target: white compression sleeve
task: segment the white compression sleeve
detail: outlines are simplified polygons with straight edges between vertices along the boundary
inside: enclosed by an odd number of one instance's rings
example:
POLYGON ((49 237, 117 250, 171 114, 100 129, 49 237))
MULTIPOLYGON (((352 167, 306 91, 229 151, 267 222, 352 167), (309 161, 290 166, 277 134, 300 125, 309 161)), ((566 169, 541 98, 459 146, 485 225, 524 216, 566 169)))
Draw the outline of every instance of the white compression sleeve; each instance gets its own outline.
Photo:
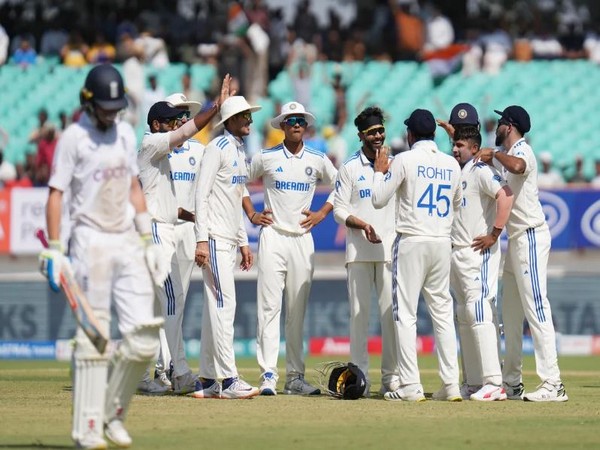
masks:
POLYGON ((177 129, 169 133, 169 148, 176 148, 182 145, 186 141, 193 136, 199 131, 196 126, 193 118, 184 124, 177 129))

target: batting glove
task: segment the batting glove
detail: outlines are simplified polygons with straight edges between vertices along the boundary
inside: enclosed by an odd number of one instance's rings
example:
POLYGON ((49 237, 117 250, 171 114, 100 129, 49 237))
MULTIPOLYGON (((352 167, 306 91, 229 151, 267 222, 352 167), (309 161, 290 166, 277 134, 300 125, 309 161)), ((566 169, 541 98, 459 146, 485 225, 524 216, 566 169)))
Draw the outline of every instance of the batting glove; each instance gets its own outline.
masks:
POLYGON ((48 280, 50 288, 55 292, 59 292, 61 284, 60 279, 64 257, 65 259, 60 241, 49 241, 49 247, 41 252, 39 256, 40 271, 48 280))
POLYGON ((170 270, 170 263, 167 261, 161 248, 153 243, 151 236, 144 236, 143 238, 145 245, 145 259, 152 278, 157 287, 163 287, 165 280, 169 274, 170 270))

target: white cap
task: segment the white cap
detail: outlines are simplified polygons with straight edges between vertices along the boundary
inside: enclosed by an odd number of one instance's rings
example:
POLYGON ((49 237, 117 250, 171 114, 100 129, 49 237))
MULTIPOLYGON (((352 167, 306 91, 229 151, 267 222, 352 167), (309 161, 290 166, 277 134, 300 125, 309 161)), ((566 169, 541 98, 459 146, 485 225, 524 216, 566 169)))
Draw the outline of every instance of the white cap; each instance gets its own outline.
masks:
POLYGON ((290 102, 283 105, 281 109, 281 113, 277 116, 271 120, 271 126, 275 128, 280 128, 281 123, 287 116, 294 115, 300 115, 304 116, 308 123, 308 127, 314 125, 315 119, 314 115, 306 111, 304 106, 297 102, 290 102))
POLYGON ((215 125, 219 125, 223 123, 228 119, 233 116, 244 111, 248 111, 253 112, 261 109, 261 106, 251 106, 243 96, 233 96, 226 99, 221 106, 220 110, 221 112, 221 120, 215 125))
POLYGON ((174 107, 188 107, 191 115, 193 118, 199 112, 202 106, 201 103, 194 101, 188 101, 186 97, 183 93, 174 93, 165 98, 164 101, 171 103, 174 107))
POLYGON ((539 157, 540 161, 546 163, 552 163, 553 158, 551 153, 546 151, 542 151, 544 152, 540 152, 539 157))

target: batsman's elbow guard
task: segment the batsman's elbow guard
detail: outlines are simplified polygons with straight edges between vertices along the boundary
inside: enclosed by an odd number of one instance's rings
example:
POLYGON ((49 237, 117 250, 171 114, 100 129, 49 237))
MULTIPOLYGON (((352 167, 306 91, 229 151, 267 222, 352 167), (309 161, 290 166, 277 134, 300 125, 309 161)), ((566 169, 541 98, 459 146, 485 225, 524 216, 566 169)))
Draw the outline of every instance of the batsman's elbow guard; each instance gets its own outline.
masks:
POLYGON ((352 363, 334 362, 324 363, 324 364, 317 368, 317 371, 320 375, 320 384, 327 393, 335 398, 347 400, 356 400, 363 396, 367 385, 365 376, 359 367, 352 363))
POLYGON ((39 262, 40 272, 47 278, 51 289, 56 292, 60 291, 61 284, 60 277, 65 256, 60 251, 53 249, 46 249, 40 253, 38 260, 39 262))

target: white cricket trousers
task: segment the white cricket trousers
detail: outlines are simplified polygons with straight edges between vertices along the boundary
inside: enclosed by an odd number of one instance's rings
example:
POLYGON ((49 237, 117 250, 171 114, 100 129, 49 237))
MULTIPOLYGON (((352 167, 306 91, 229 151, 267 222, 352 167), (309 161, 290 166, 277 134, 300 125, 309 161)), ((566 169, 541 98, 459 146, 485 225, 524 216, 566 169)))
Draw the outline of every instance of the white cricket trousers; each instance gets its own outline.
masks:
POLYGON ((202 318, 200 361, 200 376, 209 379, 222 379, 238 376, 233 345, 234 335, 234 321, 236 306, 236 298, 234 272, 236 262, 237 246, 226 241, 209 238, 209 262, 203 267, 204 293, 204 298, 202 318))
POLYGON ((352 362, 359 367, 369 380, 369 370, 368 334, 371 300, 374 291, 378 301, 380 316, 382 344, 381 371, 383 385, 389 388, 398 378, 398 349, 396 342, 395 326, 392 316, 392 283, 391 262, 351 262, 347 264, 347 281, 350 309, 350 353, 352 362))
POLYGON ((134 228, 122 233, 111 233, 100 231, 84 226, 76 226, 73 230, 70 242, 70 255, 75 275, 92 309, 99 312, 104 317, 110 317, 110 306, 112 297, 118 319, 118 328, 122 335, 128 334, 141 325, 151 322, 154 318, 152 282, 145 260, 143 244, 134 228))
POLYGON ((522 382, 522 353, 523 319, 527 318, 533 341, 537 373, 542 382, 547 381, 554 385, 560 383, 561 379, 557 358, 556 339, 551 309, 547 296, 547 267, 551 243, 551 236, 547 225, 535 228, 531 228, 509 240, 503 275, 502 313, 503 317, 505 341, 505 354, 503 372, 503 380, 512 386, 522 382))
MULTIPOLYGON (((164 328, 170 355, 173 362, 173 377, 180 376, 191 371, 186 359, 183 335, 183 317, 188 290, 195 261, 195 246, 196 242, 193 222, 181 222, 176 225, 172 231, 173 235, 174 254, 171 260, 171 269, 163 288, 157 290, 162 307, 165 321, 164 328)), ((168 368, 169 361, 163 361, 162 351, 157 366, 168 368)))
POLYGON ((277 364, 280 341, 280 320, 282 305, 282 296, 285 300, 286 377, 289 381, 305 373, 303 339, 304 319, 311 287, 314 264, 314 242, 311 234, 297 235, 286 234, 271 227, 263 227, 259 236, 257 291, 257 360, 262 373, 271 372, 277 375, 277 364))
POLYGON ((493 384, 498 386, 502 385, 502 376, 498 351, 498 333, 495 321, 496 315, 496 302, 501 251, 497 242, 494 246, 481 253, 469 247, 454 248, 452 254, 450 285, 455 295, 461 345, 461 350, 464 367, 463 381, 472 386, 476 386, 484 384, 493 384))
POLYGON ((418 366, 416 344, 417 331, 416 326, 419 295, 422 291, 433 324, 440 378, 443 384, 458 384, 459 376, 455 327, 454 323, 453 302, 449 289, 449 282, 451 255, 451 238, 436 238, 398 235, 392 247, 392 286, 393 316, 396 326, 396 333, 399 350, 399 366, 401 386, 421 384, 418 366))

